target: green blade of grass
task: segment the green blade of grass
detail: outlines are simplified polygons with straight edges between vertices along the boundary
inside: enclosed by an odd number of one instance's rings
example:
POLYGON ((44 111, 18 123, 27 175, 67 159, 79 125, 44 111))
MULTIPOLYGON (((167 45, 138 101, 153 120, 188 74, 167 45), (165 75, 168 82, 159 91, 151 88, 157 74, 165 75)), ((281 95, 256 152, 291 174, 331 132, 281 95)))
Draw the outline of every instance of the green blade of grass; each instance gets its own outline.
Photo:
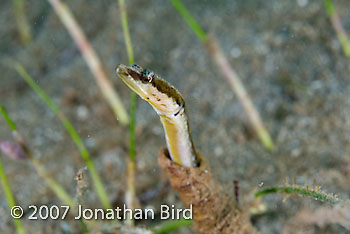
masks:
MULTIPOLYGON (((135 177, 136 159, 135 140, 136 142, 135 132, 136 112, 136 108, 137 96, 135 92, 131 91, 130 94, 130 114, 129 137, 129 159, 127 163, 128 164, 127 168, 127 189, 126 193, 125 198, 128 208, 133 209, 135 208, 136 199, 135 188, 135 177)), ((129 64, 134 64, 134 57, 131 39, 129 30, 128 25, 127 14, 124 0, 119 0, 120 9, 121 13, 121 18, 125 44, 128 56, 129 64)), ((134 221, 131 217, 127 217, 127 222, 132 226, 134 225, 134 221)))
MULTIPOLYGON (((123 0, 119 0, 119 4, 121 9, 121 17, 122 25, 124 36, 125 44, 128 56, 129 61, 129 65, 134 64, 134 57, 130 35, 128 27, 128 23, 125 5, 125 1, 123 0)), ((135 93, 131 90, 131 94, 130 115, 130 129, 129 127, 130 135, 130 141, 129 156, 131 160, 135 160, 135 125, 136 105, 137 97, 135 93)))
POLYGON ((191 225, 192 225, 192 220, 188 220, 181 218, 183 219, 175 220, 163 221, 163 222, 152 230, 154 234, 164 234, 169 232, 174 231, 182 227, 187 227, 191 225))
POLYGON ((16 18, 19 35, 23 44, 24 46, 32 41, 32 36, 30 31, 30 27, 28 23, 27 17, 25 11, 25 4, 24 0, 12 0, 14 14, 16 18))
POLYGON ((342 47, 343 51, 347 58, 350 58, 350 41, 346 32, 344 28, 333 4, 332 0, 323 0, 327 14, 329 15, 332 25, 337 35, 339 41, 342 47))
POLYGON ((62 202, 65 205, 67 205, 72 208, 76 206, 75 205, 74 202, 72 198, 64 189, 61 185, 57 183, 54 179, 49 176, 46 170, 39 161, 38 161, 32 157, 31 156, 30 160, 37 172, 41 178, 45 179, 45 180, 49 186, 54 192, 62 202))
MULTIPOLYGON (((65 190, 60 184, 56 182, 56 180, 51 177, 50 177, 45 168, 39 161, 35 159, 28 148, 26 148, 26 152, 30 161, 38 174, 48 185, 54 192, 64 205, 67 205, 72 208, 76 208, 76 204, 74 203, 73 199, 65 190)), ((21 135, 17 132, 17 128, 14 122, 9 115, 3 106, 0 105, 0 112, 13 132, 13 136, 14 135, 16 140, 21 142, 23 145, 23 139, 21 135)), ((85 225, 84 220, 80 219, 79 221, 81 224, 83 233, 88 233, 86 223, 85 225)), ((92 225, 92 221, 89 221, 88 224, 90 226, 92 225)), ((21 145, 21 147, 25 147, 27 146, 21 145)))
POLYGON ((335 9, 331 0, 323 0, 325 7, 326 10, 329 16, 332 17, 335 13, 335 9))
POLYGON ((123 105, 117 92, 114 88, 112 83, 106 73, 100 60, 85 34, 67 5, 60 0, 47 0, 51 5, 57 14, 76 44, 94 77, 96 82, 107 102, 111 107, 120 123, 123 125, 127 125, 129 122, 129 117, 123 105))
POLYGON ((136 113, 136 104, 137 98, 136 93, 132 91, 131 94, 130 116, 130 128, 129 133, 130 131, 130 137, 129 156, 130 160, 134 161, 136 157, 135 142, 136 142, 135 131, 136 113))
POLYGON ((108 199, 108 197, 103 185, 94 165, 86 148, 77 132, 73 126, 68 120, 58 107, 42 89, 38 86, 30 75, 26 71, 22 65, 16 63, 15 68, 20 75, 27 83, 43 100, 49 107, 59 118, 62 123, 72 138, 85 162, 87 166, 89 171, 95 188, 101 202, 104 208, 111 208, 111 205, 108 199))
MULTIPOLYGON (((10 209, 15 206, 16 206, 15 200, 10 188, 6 175, 3 168, 1 160, 0 161, 0 177, 7 201, 9 209, 10 209)), ((4 118, 7 123, 11 129, 12 131, 16 131, 17 129, 16 125, 14 123, 7 113, 4 107, 0 105, 0 111, 4 118)), ((26 233, 25 232, 24 230, 20 219, 14 219, 14 221, 17 231, 17 233, 22 234, 26 233)))
POLYGON ((171 2, 173 5, 185 20, 190 28, 194 31, 198 38, 203 42, 206 40, 206 34, 196 21, 185 7, 180 0, 171 0, 171 2))
POLYGON ((234 69, 232 68, 222 50, 214 38, 206 35, 206 34, 182 3, 181 0, 171 0, 171 2, 176 9, 199 39, 206 47, 214 62, 217 66, 222 74, 226 79, 231 86, 232 89, 238 97, 240 101, 243 106, 253 128, 264 147, 269 150, 273 150, 275 146, 269 133, 263 123, 261 118, 244 86, 234 69))
POLYGON ((132 44, 128 27, 128 23, 126 11, 125 5, 125 1, 123 0, 119 0, 119 4, 121 9, 121 18, 124 35, 124 38, 126 46, 128 56, 129 60, 129 64, 133 64, 134 62, 134 56, 132 46, 132 44))
POLYGON ((261 196, 273 193, 291 194, 295 194, 313 198, 313 199, 326 202, 333 204, 340 203, 338 202, 342 201, 335 196, 324 192, 319 189, 312 189, 307 186, 306 187, 302 187, 295 185, 293 186, 281 186, 273 187, 261 190, 255 193, 255 198, 257 198, 261 196))
MULTIPOLYGON (((45 179, 51 189, 53 190, 63 203, 73 208, 74 204, 73 200, 66 192, 55 180, 48 176, 48 174, 44 167, 34 158, 29 150, 25 150, 34 167, 37 171, 40 176, 45 179)), ((8 114, 4 107, 0 105, 0 111, 7 123, 13 132, 17 132, 17 128, 14 122, 8 114)))
POLYGON ((9 116, 4 107, 0 105, 0 111, 6 121, 8 125, 11 129, 13 131, 17 131, 17 128, 15 124, 9 116))
MULTIPOLYGON (((10 211, 12 207, 16 206, 15 200, 10 188, 6 175, 3 168, 1 160, 0 161, 0 177, 7 201, 10 211)), ((18 234, 25 234, 25 231, 23 227, 20 219, 13 219, 18 234)))

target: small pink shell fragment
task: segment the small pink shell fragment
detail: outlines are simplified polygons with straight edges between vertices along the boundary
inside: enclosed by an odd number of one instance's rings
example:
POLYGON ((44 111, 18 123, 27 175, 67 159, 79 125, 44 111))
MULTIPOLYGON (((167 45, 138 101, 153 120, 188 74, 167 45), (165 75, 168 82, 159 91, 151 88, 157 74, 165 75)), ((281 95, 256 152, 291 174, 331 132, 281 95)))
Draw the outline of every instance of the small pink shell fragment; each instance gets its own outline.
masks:
POLYGON ((22 147, 15 143, 10 141, 0 141, 0 151, 1 151, 10 158, 14 160, 20 160, 27 159, 28 157, 28 156, 24 151, 22 148, 22 147))

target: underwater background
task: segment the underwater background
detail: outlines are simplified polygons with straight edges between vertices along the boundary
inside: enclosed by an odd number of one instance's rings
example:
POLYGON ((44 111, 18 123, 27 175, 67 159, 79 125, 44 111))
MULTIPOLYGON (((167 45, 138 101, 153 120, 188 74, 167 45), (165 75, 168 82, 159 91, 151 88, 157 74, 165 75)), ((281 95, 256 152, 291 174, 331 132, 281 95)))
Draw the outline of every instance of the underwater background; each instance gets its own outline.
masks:
MULTIPOLYGON (((350 198, 350 61, 344 52, 322 1, 313 0, 267 1, 241 0, 199 1, 182 1, 188 10, 206 32, 216 38, 229 62, 241 79, 275 144, 275 150, 269 151, 262 145, 252 128, 242 105, 203 45, 169 1, 159 0, 136 0, 125 2, 135 62, 154 71, 176 87, 184 97, 194 143, 198 151, 208 159, 213 173, 228 193, 234 195, 234 179, 239 181, 240 201, 249 200, 258 189, 294 184, 316 188, 319 183, 324 191, 346 200, 350 198)), ((24 0, 24 8, 32 39, 24 44, 19 35, 13 1, 1 0, 0 8, 0 105, 6 108, 35 157, 65 190, 74 197, 77 192, 76 173, 86 166, 75 144, 55 114, 27 84, 12 65, 19 62, 73 124, 87 149, 113 206, 122 206, 127 188, 127 159, 129 152, 129 127, 120 123, 104 98, 78 48, 48 1, 24 0)), ((117 64, 128 64, 118 1, 73 0, 66 3, 99 57, 106 73, 128 112, 130 104, 130 89, 114 74, 117 64)), ((138 98, 136 106, 135 148, 137 165, 135 188, 141 207, 159 208, 161 204, 174 204, 181 207, 181 202, 157 164, 158 151, 165 146, 164 133, 158 116, 146 102, 138 98)), ((332 216, 332 205, 303 196, 279 194, 262 196, 263 211, 252 216, 251 220, 260 233, 348 233, 350 228, 324 217, 332 216)), ((0 159, 17 203, 22 206, 62 204, 60 200, 27 160, 12 160, 2 153, 0 159)), ((21 221, 27 233, 81 233, 79 223, 72 220, 28 220, 26 215, 21 221)), ((0 193, 0 233, 13 233, 16 229, 10 214, 4 191, 1 186, 0 193)), ((334 0, 333 4, 345 30, 350 33, 350 3, 346 0, 334 0)), ((88 207, 102 207, 88 173, 86 175, 87 187, 82 199, 88 207)), ((0 141, 12 140, 11 130, 0 117, 0 141)), ((148 228, 159 221, 136 221, 137 226, 148 228)), ((172 233, 191 233, 189 228, 184 227, 172 233)))

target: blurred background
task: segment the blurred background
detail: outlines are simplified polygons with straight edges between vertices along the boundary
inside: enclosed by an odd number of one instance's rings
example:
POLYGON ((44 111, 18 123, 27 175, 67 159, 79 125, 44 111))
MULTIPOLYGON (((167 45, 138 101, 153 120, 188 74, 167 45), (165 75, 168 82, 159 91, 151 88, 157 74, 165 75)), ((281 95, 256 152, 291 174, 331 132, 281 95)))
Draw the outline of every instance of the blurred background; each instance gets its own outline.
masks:
MULTIPOLYGON (((348 200, 350 191, 350 67, 323 3, 317 0, 269 1, 240 0, 202 1, 184 1, 186 7, 206 32, 216 38, 229 61, 240 77, 276 146, 272 152, 265 149, 256 136, 237 97, 212 61, 209 54, 169 1, 157 0, 125 1, 136 63, 153 70, 179 89, 186 101, 194 143, 198 151, 209 160, 214 175, 225 187, 227 192, 233 194, 233 180, 239 180, 241 201, 258 189, 285 184, 286 180, 315 188, 319 183, 326 192, 335 194, 348 200)), ((30 42, 23 44, 18 33, 13 1, 3 0, 0 5, 0 105, 4 106, 31 148, 34 157, 44 165, 49 174, 74 197, 76 193, 75 175, 85 164, 72 140, 57 117, 8 63, 14 60, 20 63, 61 109, 77 130, 89 152, 113 206, 123 205, 126 188, 126 162, 129 146, 129 128, 120 123, 104 98, 78 48, 48 1, 24 0, 26 15, 32 38, 30 42)), ((128 64, 118 1, 75 0, 66 2, 100 59, 107 74, 128 111, 130 104, 130 90, 114 73, 117 64, 128 64)), ((163 130, 157 115, 147 103, 138 98, 136 114, 136 193, 142 207, 152 207, 157 210, 161 204, 182 206, 176 193, 172 190, 157 164, 158 151, 165 146, 163 130)), ((344 227, 333 222, 300 224, 296 216, 302 212, 311 212, 330 205, 303 197, 294 196, 292 200, 277 194, 262 197, 267 211, 252 217, 253 223, 261 233, 349 233, 344 227)), ((20 206, 62 204, 57 197, 27 161, 11 160, 1 153, 0 158, 17 202, 20 206)), ((23 221, 23 226, 28 233, 81 233, 79 224, 70 220, 23 221)), ((11 233, 15 231, 3 190, 0 188, 0 233, 11 233)), ((350 33, 350 6, 348 0, 333 0, 334 5, 345 29, 350 33)), ((85 205, 91 207, 101 207, 87 172, 87 190, 82 197, 85 205)), ((0 117, 0 140, 11 139, 11 130, 0 117)), ((136 225, 150 226, 157 221, 140 222, 136 225)), ((190 229, 183 228, 173 233, 191 233, 190 229)))

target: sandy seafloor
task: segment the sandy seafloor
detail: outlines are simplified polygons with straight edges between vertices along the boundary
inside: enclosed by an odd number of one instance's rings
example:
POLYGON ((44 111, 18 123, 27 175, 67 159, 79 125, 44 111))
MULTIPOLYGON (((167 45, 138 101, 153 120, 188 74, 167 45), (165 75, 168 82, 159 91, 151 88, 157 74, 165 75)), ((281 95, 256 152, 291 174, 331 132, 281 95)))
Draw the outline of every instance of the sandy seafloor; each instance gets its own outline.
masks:
MULTIPOLYGON (((232 180, 239 179, 241 199, 261 185, 265 188, 284 184, 286 179, 293 181, 294 176, 298 184, 314 186, 320 183, 324 190, 345 199, 350 197, 350 61, 345 56, 321 1, 314 0, 264 1, 242 0, 186 1, 186 6, 205 30, 217 38, 230 62, 241 78, 277 146, 272 154, 263 148, 250 126, 243 108, 202 45, 168 1, 158 0, 127 1, 129 23, 136 63, 151 68, 179 89, 185 98, 195 145, 200 152, 209 159, 214 174, 228 192, 233 191, 232 180)), ((75 173, 85 165, 72 140, 54 114, 12 68, 5 65, 9 58, 22 63, 35 80, 61 108, 77 129, 92 156, 111 200, 115 206, 123 204, 126 180, 125 160, 128 154, 128 127, 121 126, 106 103, 78 49, 47 1, 27 1, 27 11, 34 41, 25 47, 20 44, 10 0, 2 0, 0 6, 0 104, 6 107, 37 158, 57 181, 74 197, 76 188, 75 173)), ((75 0, 67 2, 102 61, 107 72, 127 108, 130 102, 130 91, 114 73, 117 64, 128 62, 117 1, 91 1, 75 0)), ((138 98, 136 121, 136 147, 138 167, 136 189, 144 207, 157 207, 161 204, 181 204, 177 195, 168 185, 157 164, 158 151, 165 143, 163 131, 157 115, 147 103, 138 98)), ((320 208, 332 208, 328 204, 297 196, 286 199, 280 195, 269 195, 263 198, 268 208, 266 212, 252 218, 254 224, 261 233, 283 233, 291 230, 295 233, 350 233, 343 227, 334 223, 301 225, 294 218, 306 209, 312 212, 320 208)), ((1 155, 1 159, 18 204, 23 206, 60 204, 59 200, 26 161, 13 161, 1 155)), ((24 228, 30 233, 80 233, 79 224, 69 221, 30 221, 23 219, 24 228)), ((0 188, 0 233, 13 233, 15 229, 10 217, 3 190, 0 188)), ((350 3, 346 0, 334 0, 345 29, 350 33, 350 3)), ((84 197, 84 204, 91 207, 101 206, 87 176, 90 186, 84 197)), ((11 133, 4 120, 0 118, 0 140, 11 139, 11 133)), ((173 233, 190 233, 189 229, 185 228, 173 233)), ((154 225, 150 222, 139 222, 138 225, 154 225)))

